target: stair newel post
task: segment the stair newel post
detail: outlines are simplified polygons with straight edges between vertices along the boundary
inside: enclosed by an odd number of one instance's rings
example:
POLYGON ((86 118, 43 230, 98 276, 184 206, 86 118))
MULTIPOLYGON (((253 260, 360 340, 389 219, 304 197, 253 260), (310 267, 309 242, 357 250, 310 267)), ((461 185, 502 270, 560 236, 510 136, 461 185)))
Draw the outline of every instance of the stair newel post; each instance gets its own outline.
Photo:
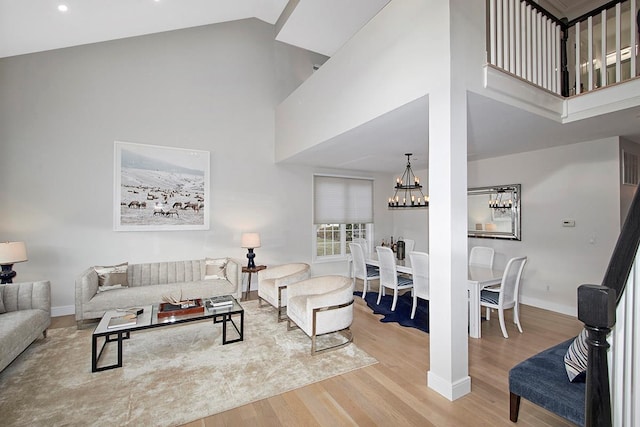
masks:
POLYGON ((612 427, 611 407, 607 353, 610 346, 607 340, 607 336, 615 324, 616 318, 616 289, 598 285, 581 285, 578 289, 578 318, 585 324, 585 328, 588 332, 587 344, 588 348, 588 360, 586 378, 585 427, 612 427))

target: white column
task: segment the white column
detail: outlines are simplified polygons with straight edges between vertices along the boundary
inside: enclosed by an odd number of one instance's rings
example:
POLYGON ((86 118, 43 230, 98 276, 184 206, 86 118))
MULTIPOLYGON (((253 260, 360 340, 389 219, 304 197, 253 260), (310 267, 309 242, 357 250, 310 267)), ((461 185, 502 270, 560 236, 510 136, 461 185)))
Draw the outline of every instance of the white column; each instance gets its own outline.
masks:
POLYGON ((467 271, 467 118, 466 81, 454 76, 455 71, 467 64, 463 62, 468 55, 461 54, 469 44, 465 34, 473 13, 467 0, 449 0, 449 30, 443 36, 440 57, 441 79, 429 94, 429 194, 430 198, 429 221, 430 283, 439 285, 430 287, 430 368, 427 379, 429 387, 452 401, 471 392, 471 379, 468 373, 468 354, 467 271))

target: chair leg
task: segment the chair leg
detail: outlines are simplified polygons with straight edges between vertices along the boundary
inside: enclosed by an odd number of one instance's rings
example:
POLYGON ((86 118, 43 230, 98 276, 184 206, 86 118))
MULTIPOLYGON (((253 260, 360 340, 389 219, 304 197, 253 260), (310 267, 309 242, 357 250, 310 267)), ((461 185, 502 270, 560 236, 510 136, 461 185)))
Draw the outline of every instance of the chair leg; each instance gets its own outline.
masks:
POLYGON ((379 305, 381 300, 382 294, 384 290, 384 288, 382 284, 380 284, 378 295, 378 296, 376 304, 379 305))
POLYGON ((486 307, 486 314, 485 316, 487 321, 491 320, 490 319, 490 313, 491 309, 488 307, 486 307))
POLYGON ((517 422, 519 413, 520 402, 521 398, 520 396, 513 393, 510 393, 510 421, 515 422, 513 423, 517 422))
POLYGON ((516 303, 515 307, 514 305, 514 322, 517 326, 520 333, 523 333, 519 317, 519 304, 516 303))
POLYGON ((286 291, 286 286, 279 286, 278 289, 277 310, 277 322, 281 322, 285 320, 287 320, 286 310, 282 303, 283 298, 282 297, 282 293, 285 289, 286 291), (284 309, 285 311, 282 310, 284 309))
POLYGON ((498 311, 500 324, 503 336, 505 337, 503 338, 508 338, 508 332, 507 334, 504 318, 504 310, 501 308, 499 308, 498 311))
POLYGON ((394 293, 393 300, 391 308, 391 311, 395 311, 396 306, 398 297, 398 291, 397 289, 398 288, 394 289, 394 293))
POLYGON ((413 296, 413 302, 412 306, 411 319, 414 319, 417 307, 417 297, 414 291, 413 296))
POLYGON ((367 278, 364 278, 363 281, 363 290, 362 299, 365 299, 368 288, 368 282, 367 278))

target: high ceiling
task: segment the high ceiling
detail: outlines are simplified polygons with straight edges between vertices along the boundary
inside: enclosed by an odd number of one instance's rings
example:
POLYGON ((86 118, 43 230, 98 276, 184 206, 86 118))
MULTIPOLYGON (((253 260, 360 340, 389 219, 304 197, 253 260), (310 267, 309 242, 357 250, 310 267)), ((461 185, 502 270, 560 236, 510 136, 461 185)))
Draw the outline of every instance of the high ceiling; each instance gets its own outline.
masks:
POLYGON ((390 0, 352 0, 292 1, 294 7, 286 8, 289 0, 52 0, 0 0, 0 58, 17 55, 128 37, 254 17, 271 24, 279 24, 278 40, 329 56, 338 49, 390 0), (65 13, 58 10, 59 5, 66 5, 68 9, 65 13), (277 23, 284 11, 283 19, 277 23))
MULTIPOLYGON (((275 25, 284 12, 282 28, 279 28, 278 40, 330 56, 383 7, 389 0, 204 0, 0 0, 0 58, 28 53, 209 24, 254 17, 275 25), (58 5, 66 5, 68 9, 65 13, 58 10, 58 5)), ((606 0, 539 0, 540 4, 559 17, 573 18, 608 1, 606 0)))
MULTIPOLYGON (((0 58, 115 39, 254 17, 277 26, 277 40, 329 56, 333 54, 390 0, 166 0, 0 0, 0 58), (58 10, 60 3, 69 7, 65 13, 58 10)), ((469 159, 478 159, 543 148, 539 141, 548 141, 546 145, 561 145, 590 138, 623 135, 640 142, 640 110, 636 108, 568 125, 563 125, 477 95, 470 94, 468 119, 469 139, 469 159), (496 117, 501 119, 497 126, 496 117)), ((428 116, 428 100, 424 97, 291 159, 299 162, 322 166, 330 165, 350 169, 395 172, 404 165, 404 152, 414 152, 413 166, 418 168, 427 166, 428 116), (341 153, 342 164, 335 165, 336 149, 341 153)), ((538 0, 541 5, 557 16, 572 19, 608 1, 604 0, 538 0)))

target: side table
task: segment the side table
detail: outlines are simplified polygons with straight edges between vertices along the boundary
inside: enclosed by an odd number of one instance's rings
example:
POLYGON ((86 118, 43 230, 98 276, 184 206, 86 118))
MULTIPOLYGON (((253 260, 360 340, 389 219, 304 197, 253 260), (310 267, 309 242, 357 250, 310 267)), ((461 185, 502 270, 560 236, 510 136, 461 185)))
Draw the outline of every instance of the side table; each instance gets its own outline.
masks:
POLYGON ((242 266, 242 273, 247 273, 248 275, 248 282, 246 290, 242 299, 246 301, 249 297, 250 290, 251 286, 251 277, 253 273, 256 273, 267 268, 265 265, 258 265, 258 266, 250 268, 246 266, 242 266))

